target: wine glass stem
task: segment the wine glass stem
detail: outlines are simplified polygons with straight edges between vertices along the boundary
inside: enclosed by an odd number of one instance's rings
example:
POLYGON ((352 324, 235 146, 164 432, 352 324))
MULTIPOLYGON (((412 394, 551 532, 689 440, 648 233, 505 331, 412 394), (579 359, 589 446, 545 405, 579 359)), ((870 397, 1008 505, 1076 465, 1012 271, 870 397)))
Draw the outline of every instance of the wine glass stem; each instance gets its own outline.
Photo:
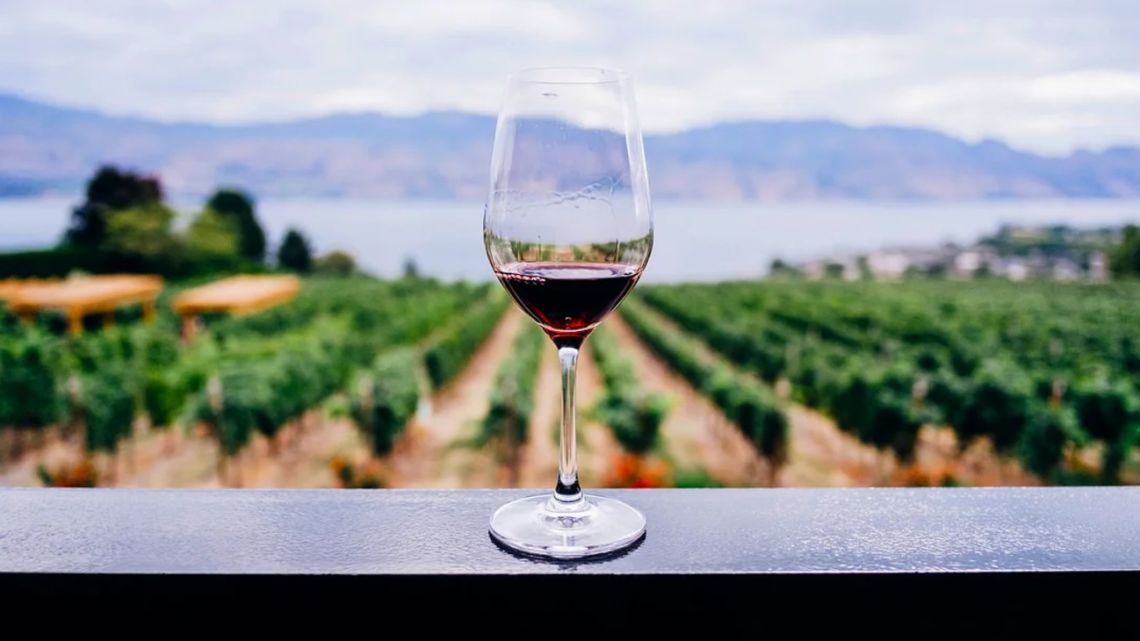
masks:
POLYGON ((582 492, 579 484, 576 451, 575 400, 575 379, 579 350, 577 346, 563 345, 558 347, 558 353, 561 370, 562 394, 562 414, 560 436, 559 476, 554 493, 554 498, 566 507, 571 507, 577 504, 584 505, 582 492))

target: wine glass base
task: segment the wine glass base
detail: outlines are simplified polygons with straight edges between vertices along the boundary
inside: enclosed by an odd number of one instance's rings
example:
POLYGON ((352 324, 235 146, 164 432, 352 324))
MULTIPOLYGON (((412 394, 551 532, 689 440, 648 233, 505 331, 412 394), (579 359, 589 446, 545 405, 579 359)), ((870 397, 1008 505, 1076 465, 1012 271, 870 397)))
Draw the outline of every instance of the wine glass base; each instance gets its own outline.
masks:
POLYGON ((500 507, 490 519, 490 534, 498 542, 507 547, 527 554, 558 559, 572 559, 612 553, 635 543, 645 532, 646 519, 640 511, 618 500, 594 495, 586 495, 581 509, 570 510, 547 494, 515 500, 500 507))

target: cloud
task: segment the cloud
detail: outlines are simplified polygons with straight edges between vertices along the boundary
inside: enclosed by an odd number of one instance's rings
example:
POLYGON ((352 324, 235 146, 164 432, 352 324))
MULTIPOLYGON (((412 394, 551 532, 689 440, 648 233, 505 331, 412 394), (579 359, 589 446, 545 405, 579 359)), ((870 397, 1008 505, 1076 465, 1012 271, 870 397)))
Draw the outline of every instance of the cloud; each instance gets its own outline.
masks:
POLYGON ((517 67, 551 64, 615 65, 634 72, 638 82, 642 123, 649 130, 668 131, 729 119, 770 118, 832 118, 857 124, 893 123, 932 127, 971 139, 1000 138, 1024 148, 1062 153, 1075 148, 1140 142, 1140 38, 1140 13, 1132 2, 1109 0, 1084 2, 967 0, 956 3, 899 1, 853 2, 642 1, 523 2, 510 0, 387 2, 367 0, 249 0, 239 3, 132 0, 71 1, 6 0, 0 27, 0 89, 63 103, 162 118, 232 122, 373 109, 405 114, 443 108, 495 112, 506 74, 517 67))

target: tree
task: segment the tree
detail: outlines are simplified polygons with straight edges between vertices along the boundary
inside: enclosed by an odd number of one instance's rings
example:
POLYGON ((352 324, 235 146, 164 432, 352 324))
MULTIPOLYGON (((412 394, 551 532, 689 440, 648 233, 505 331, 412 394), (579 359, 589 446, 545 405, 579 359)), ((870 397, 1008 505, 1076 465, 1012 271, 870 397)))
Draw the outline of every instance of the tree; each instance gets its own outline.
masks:
POLYGON ((312 252, 308 240, 296 229, 290 228, 286 233, 277 255, 277 259, 279 266, 285 269, 301 273, 306 273, 312 270, 312 252))
POLYGON ((175 248, 176 241, 171 228, 175 213, 162 204, 155 203, 146 205, 140 205, 119 211, 114 211, 107 217, 103 249, 126 256, 139 257, 152 266, 156 261, 169 256, 175 248))
POLYGON ((769 265, 769 275, 774 277, 787 276, 799 276, 800 272, 799 269, 780 258, 774 258, 769 265))
POLYGON ((404 278, 411 279, 418 279, 420 276, 420 272, 416 261, 411 257, 407 257, 403 263, 402 272, 404 278))
POLYGON ((1110 255, 1110 265, 1113 273, 1117 276, 1140 276, 1140 228, 1135 225, 1126 225, 1123 230, 1123 235, 1121 243, 1113 249, 1110 255))
POLYGON ((232 220, 211 209, 205 209, 196 216, 187 229, 184 237, 186 249, 192 258, 204 258, 237 257, 239 245, 239 236, 236 228, 232 220))
POLYGON ((231 220, 236 228, 238 237, 238 252, 243 258, 259 263, 264 261, 266 250, 266 236, 256 216, 254 203, 251 197, 244 192, 234 189, 219 189, 207 201, 206 207, 231 220))
POLYGON ((156 177, 138 174, 111 166, 102 166, 87 184, 85 202, 73 211, 71 223, 64 236, 64 242, 73 246, 94 249, 100 249, 106 239, 110 214, 114 212, 139 207, 148 207, 162 204, 164 199, 162 188, 156 177))
POLYGON ((336 250, 316 259, 315 268, 318 273, 341 276, 349 276, 356 272, 356 263, 354 257, 350 254, 344 251, 336 250))
POLYGON ((947 266, 943 263, 939 262, 933 264, 926 268, 925 273, 927 277, 938 279, 945 278, 947 273, 947 266))

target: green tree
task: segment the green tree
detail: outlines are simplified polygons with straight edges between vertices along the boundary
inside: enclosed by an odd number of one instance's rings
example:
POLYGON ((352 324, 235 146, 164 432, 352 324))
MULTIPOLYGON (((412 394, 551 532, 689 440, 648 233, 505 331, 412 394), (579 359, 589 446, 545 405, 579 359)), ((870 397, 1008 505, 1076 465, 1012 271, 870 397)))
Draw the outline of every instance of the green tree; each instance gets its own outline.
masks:
POLYGON ((160 182, 156 177, 138 174, 111 166, 102 166, 87 184, 84 203, 73 210, 71 222, 65 233, 64 242, 73 246, 99 250, 106 240, 110 216, 115 212, 138 207, 148 207, 162 204, 164 197, 160 182))
POLYGON ((264 261, 266 250, 266 235, 256 216, 254 200, 247 194, 237 189, 222 188, 216 191, 207 201, 206 208, 217 212, 232 221, 238 232, 238 252, 243 258, 259 263, 264 261))
POLYGON ((947 273, 947 266, 944 264, 939 262, 931 265, 925 270, 926 276, 936 279, 941 279, 946 277, 947 273))
POLYGON ((239 238, 237 229, 230 219, 210 209, 205 209, 196 216, 187 229, 184 237, 186 249, 192 258, 208 257, 212 258, 237 256, 239 245, 239 238))
POLYGON ((315 270, 319 273, 340 276, 349 276, 356 272, 356 263, 354 257, 350 254, 341 250, 336 250, 318 258, 315 263, 315 270))
POLYGON ((800 272, 799 269, 780 258, 774 258, 769 265, 769 275, 774 277, 783 276, 799 276, 800 272))
POLYGON ((420 277, 420 270, 415 260, 411 257, 407 257, 403 263, 402 272, 403 277, 409 279, 416 279, 420 277))
POLYGON ((159 202, 145 205, 138 205, 125 210, 113 211, 106 219, 106 227, 103 249, 123 255, 143 258, 149 264, 153 265, 155 261, 168 257, 175 248, 176 240, 172 231, 174 212, 159 202))
POLYGON ((278 266, 288 270, 301 273, 309 273, 312 268, 312 251, 308 241, 297 229, 289 228, 277 253, 278 266))
POLYGON ((1110 266, 1113 273, 1117 276, 1140 276, 1140 228, 1135 225, 1126 225, 1123 230, 1123 235, 1121 243, 1115 247, 1110 256, 1110 266))

